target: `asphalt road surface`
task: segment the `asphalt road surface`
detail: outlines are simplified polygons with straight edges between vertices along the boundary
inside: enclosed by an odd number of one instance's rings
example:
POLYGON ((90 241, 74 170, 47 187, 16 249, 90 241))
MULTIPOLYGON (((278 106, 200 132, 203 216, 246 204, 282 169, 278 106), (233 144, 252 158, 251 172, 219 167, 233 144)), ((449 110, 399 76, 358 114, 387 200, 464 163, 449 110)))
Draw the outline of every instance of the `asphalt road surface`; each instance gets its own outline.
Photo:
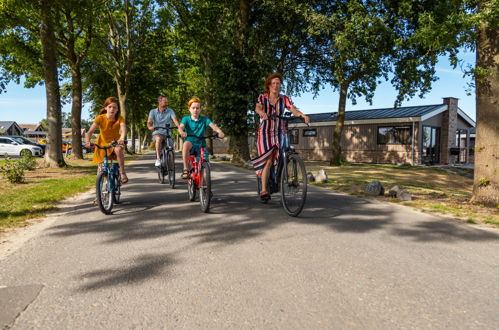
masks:
POLYGON ((213 189, 214 195, 210 214, 201 213, 199 202, 189 202, 185 182, 179 182, 175 190, 158 183, 151 153, 127 166, 130 182, 123 187, 122 204, 116 206, 112 215, 106 216, 91 204, 94 195, 90 192, 68 201, 59 211, 21 233, 5 237, 0 245, 0 328, 27 329, 95 329, 162 328, 213 329, 225 328, 264 329, 499 329, 499 230, 471 225, 412 211, 406 207, 385 204, 344 195, 311 186, 304 212, 297 218, 286 216, 276 196, 266 206, 256 200, 254 173, 248 170, 212 163, 213 189))

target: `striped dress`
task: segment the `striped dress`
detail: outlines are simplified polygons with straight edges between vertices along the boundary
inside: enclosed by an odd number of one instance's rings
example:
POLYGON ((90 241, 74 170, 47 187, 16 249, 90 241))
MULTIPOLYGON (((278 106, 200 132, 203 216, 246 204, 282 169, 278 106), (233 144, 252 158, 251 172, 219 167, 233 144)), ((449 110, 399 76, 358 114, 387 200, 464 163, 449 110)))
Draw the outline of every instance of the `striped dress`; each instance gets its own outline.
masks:
MULTIPOLYGON (((274 120, 261 120, 261 121, 258 131, 257 150, 258 156, 251 161, 256 171, 256 176, 261 176, 265 163, 271 155, 273 150, 278 149, 281 144, 282 137, 279 133, 279 126, 284 133, 285 126, 283 120, 278 118, 274 120)), ((279 99, 275 104, 271 104, 269 92, 266 94, 261 94, 258 99, 257 103, 262 105, 264 111, 267 115, 274 114, 281 116, 285 113, 285 109, 289 109, 293 105, 290 99, 285 95, 279 95, 279 99)), ((279 152, 274 152, 274 165, 276 166, 278 162, 279 152)))

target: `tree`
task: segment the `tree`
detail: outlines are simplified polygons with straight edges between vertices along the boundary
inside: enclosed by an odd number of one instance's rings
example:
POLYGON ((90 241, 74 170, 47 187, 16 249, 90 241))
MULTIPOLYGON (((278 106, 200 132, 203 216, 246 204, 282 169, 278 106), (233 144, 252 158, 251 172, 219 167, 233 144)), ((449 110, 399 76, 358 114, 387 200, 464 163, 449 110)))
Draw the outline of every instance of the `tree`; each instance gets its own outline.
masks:
POLYGON ((82 62, 85 58, 90 48, 91 42, 93 35, 93 26, 96 20, 95 18, 99 8, 97 5, 101 1, 87 0, 69 0, 63 2, 57 12, 56 38, 59 52, 69 67, 71 75, 71 123, 68 127, 72 127, 72 135, 73 157, 79 159, 83 159, 82 147, 81 124, 81 116, 83 96, 81 68, 82 62))
POLYGON ((499 132, 497 128, 499 121, 499 26, 499 7, 493 5, 496 1, 480 1, 479 6, 480 11, 477 18, 478 32, 476 48, 476 67, 475 74, 476 82, 477 132, 475 146, 475 164, 473 194, 472 201, 495 206, 499 205, 499 159, 497 154, 499 150, 499 132))
POLYGON ((50 12, 54 1, 48 0, 40 0, 39 5, 41 21, 40 30, 40 37, 42 48, 43 57, 44 79, 46 88, 47 108, 48 134, 48 139, 50 142, 47 147, 47 151, 45 154, 45 163, 51 167, 61 167, 65 165, 62 155, 61 117, 61 108, 59 88, 56 54, 56 44, 52 13, 50 12))

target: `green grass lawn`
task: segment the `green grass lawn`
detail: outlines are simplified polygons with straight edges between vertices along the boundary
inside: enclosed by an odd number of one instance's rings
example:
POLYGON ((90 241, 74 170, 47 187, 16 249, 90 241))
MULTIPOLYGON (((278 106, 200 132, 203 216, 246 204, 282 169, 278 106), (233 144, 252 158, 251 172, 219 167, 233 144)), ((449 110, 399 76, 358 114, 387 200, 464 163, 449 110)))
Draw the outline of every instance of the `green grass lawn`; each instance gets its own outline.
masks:
MULTIPOLYGON (((86 155, 84 160, 73 160, 65 158, 67 165, 65 168, 42 168, 43 160, 37 158, 38 166, 34 171, 25 171, 25 182, 20 184, 15 184, 9 183, 2 175, 0 178, 0 184, 2 188, 0 191, 0 231, 6 228, 26 225, 26 220, 39 217, 46 215, 48 211, 55 209, 58 203, 62 200, 81 192, 87 191, 95 186, 96 174, 96 165, 91 162, 92 154, 86 155)), ((138 157, 141 155, 126 155, 127 161, 138 157)), ((6 161, 2 158, 0 165, 6 161)))

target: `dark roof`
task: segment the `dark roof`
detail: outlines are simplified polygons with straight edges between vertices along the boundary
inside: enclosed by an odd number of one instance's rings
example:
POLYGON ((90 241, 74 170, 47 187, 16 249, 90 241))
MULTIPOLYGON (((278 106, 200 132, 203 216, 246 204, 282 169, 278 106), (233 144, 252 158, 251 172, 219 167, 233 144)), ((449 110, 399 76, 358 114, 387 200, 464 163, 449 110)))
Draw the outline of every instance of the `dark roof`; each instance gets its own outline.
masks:
MULTIPOLYGON (((354 110, 345 112, 345 121, 358 120, 377 119, 392 118, 415 117, 420 117, 437 110, 441 108, 445 104, 435 104, 437 105, 414 106, 395 108, 387 108, 363 110, 354 110)), ((337 112, 331 112, 327 113, 309 114, 311 122, 320 122, 337 121, 337 112)))
POLYGON ((15 125, 15 121, 0 121, 0 127, 4 128, 6 130, 10 128, 14 123, 15 125))

